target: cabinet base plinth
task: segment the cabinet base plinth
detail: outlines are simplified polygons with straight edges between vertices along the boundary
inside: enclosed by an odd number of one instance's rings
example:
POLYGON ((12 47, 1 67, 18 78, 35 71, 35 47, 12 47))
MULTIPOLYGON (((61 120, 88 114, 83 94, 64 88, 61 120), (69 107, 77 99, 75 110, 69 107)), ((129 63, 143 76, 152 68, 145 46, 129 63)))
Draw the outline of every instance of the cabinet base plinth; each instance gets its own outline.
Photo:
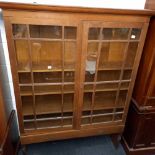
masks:
POLYGON ((113 126, 98 128, 85 129, 77 130, 69 130, 56 132, 48 132, 32 134, 21 134, 21 141, 22 145, 27 144, 42 142, 50 141, 55 140, 59 140, 73 138, 78 138, 82 137, 91 136, 107 134, 117 134, 122 133, 124 129, 124 125, 121 125, 117 126, 113 126))

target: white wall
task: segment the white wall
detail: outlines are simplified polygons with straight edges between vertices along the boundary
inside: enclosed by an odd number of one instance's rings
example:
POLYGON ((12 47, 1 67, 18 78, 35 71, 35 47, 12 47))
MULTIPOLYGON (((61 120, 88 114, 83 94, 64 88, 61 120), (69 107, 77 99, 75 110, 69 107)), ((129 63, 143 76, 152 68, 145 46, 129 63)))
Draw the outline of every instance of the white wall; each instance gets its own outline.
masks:
MULTIPOLYGON (((105 8, 115 8, 132 9, 143 9, 145 4, 145 1, 147 0, 24 0, 26 1, 18 0, 5 0, 5 1, 10 2, 31 3, 31 4, 35 2, 39 4, 44 4, 49 5, 47 4, 54 5, 58 5, 75 6, 92 7, 105 8)), ((4 0, 0 0, 0 1, 4 1, 4 0)))

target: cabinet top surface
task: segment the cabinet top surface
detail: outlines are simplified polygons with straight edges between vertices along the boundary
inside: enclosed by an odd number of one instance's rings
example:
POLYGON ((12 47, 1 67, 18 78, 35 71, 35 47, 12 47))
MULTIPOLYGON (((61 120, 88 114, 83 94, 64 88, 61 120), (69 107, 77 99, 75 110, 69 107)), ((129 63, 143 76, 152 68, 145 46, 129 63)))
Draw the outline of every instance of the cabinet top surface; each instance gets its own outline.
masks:
POLYGON ((19 3, 5 2, 0 2, 0 8, 4 9, 5 10, 11 9, 12 10, 22 10, 39 11, 52 11, 61 12, 65 12, 88 13, 105 14, 114 14, 131 15, 144 15, 151 16, 155 15, 155 11, 146 9, 141 10, 137 10, 121 9, 116 9, 98 8, 81 7, 65 6, 60 6, 50 5, 28 4, 19 3))

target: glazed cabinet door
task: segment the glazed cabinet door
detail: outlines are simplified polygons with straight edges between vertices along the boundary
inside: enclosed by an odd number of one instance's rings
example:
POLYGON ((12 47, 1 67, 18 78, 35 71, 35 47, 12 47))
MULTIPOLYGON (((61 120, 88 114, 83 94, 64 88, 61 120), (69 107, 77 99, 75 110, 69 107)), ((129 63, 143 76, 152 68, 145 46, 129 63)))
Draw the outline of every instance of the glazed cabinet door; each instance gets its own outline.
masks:
POLYGON ((96 125, 117 123, 121 123, 124 119, 126 109, 130 98, 133 85, 134 79, 136 75, 136 60, 139 61, 140 53, 139 49, 141 45, 141 40, 145 32, 142 32, 143 24, 139 23, 123 23, 109 22, 91 21, 89 22, 84 22, 83 39, 83 52, 82 50, 84 56, 83 61, 83 74, 82 72, 83 80, 82 82, 83 86, 83 104, 81 122, 82 127, 86 127, 90 125, 96 125))
POLYGON ((28 23, 24 24, 12 23, 12 37, 14 45, 14 50, 16 55, 17 69, 17 76, 19 84, 20 94, 19 98, 21 105, 23 128, 24 131, 32 130, 45 129, 51 128, 56 129, 73 128, 74 114, 73 108, 75 105, 75 98, 76 94, 75 90, 77 69, 77 55, 78 26, 75 24, 71 24, 63 22, 55 23, 53 20, 51 24, 42 23, 41 21, 36 23, 28 23))

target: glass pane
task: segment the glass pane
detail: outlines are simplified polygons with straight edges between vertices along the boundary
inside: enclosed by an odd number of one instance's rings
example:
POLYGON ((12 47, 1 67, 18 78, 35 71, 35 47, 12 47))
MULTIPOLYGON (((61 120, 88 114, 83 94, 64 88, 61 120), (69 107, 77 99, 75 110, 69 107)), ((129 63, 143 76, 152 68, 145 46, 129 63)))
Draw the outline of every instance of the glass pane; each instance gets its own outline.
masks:
POLYGON ((132 40, 136 40, 140 39, 141 31, 141 29, 137 28, 133 28, 131 34, 130 39, 132 40))
POLYGON ((130 80, 131 78, 132 70, 124 70, 123 76, 123 80, 130 80))
POLYGON ((67 85, 69 84, 65 84, 64 87, 64 93, 73 93, 74 91, 74 85, 73 84, 67 85))
POLYGON ((91 109, 92 101, 92 93, 84 93, 83 104, 83 110, 90 110, 91 109))
POLYGON ((95 102, 94 109, 104 109, 110 107, 108 108, 113 107, 115 106, 116 92, 117 91, 109 91, 107 92, 96 92, 95 95, 95 102))
POLYGON ((90 124, 90 117, 83 117, 81 123, 83 125, 90 124))
POLYGON ((63 102, 64 100, 63 107, 63 112, 72 112, 73 110, 74 94, 64 94, 63 102))
POLYGON ((124 55, 126 44, 127 43, 117 42, 112 42, 110 43, 102 43, 101 53, 100 56, 99 65, 99 69, 114 68, 120 68, 122 66, 124 55))
POLYGON ((67 118, 63 119, 63 124, 64 128, 66 126, 71 126, 72 124, 72 118, 67 118))
POLYGON ((113 115, 106 115, 104 116, 97 116, 93 117, 93 123, 103 123, 101 122, 105 123, 103 122, 108 122, 112 121, 113 115))
POLYGON ((111 114, 113 113, 113 109, 106 109, 102 110, 95 110, 93 111, 93 115, 97 115, 100 114, 98 115, 102 114, 106 115, 111 114))
POLYGON ((64 81, 67 82, 74 82, 74 72, 65 72, 64 75, 64 81))
POLYGON ((129 86, 130 82, 122 82, 121 85, 120 89, 129 89, 129 86))
POLYGON ((20 92, 21 96, 31 96, 32 94, 32 87, 30 86, 20 86, 20 92))
POLYGON ((52 26, 36 25, 31 25, 29 26, 30 30, 30 37, 35 38, 48 38, 57 39, 61 39, 62 37, 62 27, 60 26, 52 26))
POLYGON ((62 82, 62 72, 39 72, 37 73, 38 72, 34 73, 34 83, 53 83, 62 82))
POLYGON ((94 81, 94 77, 96 68, 97 55, 98 47, 98 43, 90 43, 89 42, 88 47, 87 55, 86 66, 85 81, 88 82, 94 81))
POLYGON ((18 74, 19 78, 19 83, 22 84, 26 84, 27 82, 27 84, 32 82, 31 79, 31 73, 30 72, 28 73, 20 73, 18 74))
POLYGON ((98 81, 110 81, 119 80, 121 71, 119 70, 109 70, 105 71, 98 71, 97 80, 98 81))
POLYGON ((127 98, 128 90, 120 90, 118 103, 117 102, 118 106, 122 106, 120 107, 125 106, 126 98, 127 98))
POLYGON ((93 84, 85 84, 84 87, 84 91, 87 92, 93 92, 93 84))
POLYGON ((25 116, 34 115, 33 112, 33 97, 31 96, 23 96, 21 97, 22 103, 22 108, 24 117, 25 116))
POLYGON ((36 113, 39 114, 46 114, 57 113, 61 113, 61 106, 62 100, 62 96, 60 95, 54 94, 56 95, 48 95, 36 96, 36 113))
POLYGON ((102 34, 103 39, 106 40, 124 40, 128 39, 128 37, 129 29, 127 28, 104 28, 102 34))
POLYGON ((27 130, 34 130, 35 128, 34 121, 32 120, 29 121, 25 120, 24 123, 24 129, 27 130))
POLYGON ((114 121, 121 121, 122 119, 123 114, 116 114, 114 118, 114 121))
POLYGON ((126 63, 125 62, 125 67, 132 68, 134 64, 136 54, 138 46, 138 42, 132 42, 134 43, 129 43, 127 54, 126 63))
POLYGON ((15 48, 17 57, 18 69, 18 70, 25 71, 30 71, 30 62, 29 51, 28 42, 24 40, 16 40, 15 43, 15 48))
POLYGON ((75 27, 66 27, 68 26, 64 27, 64 38, 67 39, 76 39, 77 33, 77 28, 75 27))
POLYGON ((34 89, 35 95, 39 95, 52 94, 61 94, 62 90, 61 85, 44 85, 42 86, 34 86, 34 89))
POLYGON ((61 119, 53 118, 44 119, 44 116, 43 119, 37 119, 37 128, 39 129, 50 128, 54 128, 61 127, 61 119))
POLYGON ((106 83, 104 84, 97 84, 96 87, 96 91, 104 91, 117 90, 118 88, 118 84, 120 83, 106 83))
POLYGON ((26 38, 28 35, 27 29, 26 25, 22 24, 13 24, 13 36, 16 38, 26 38))
POLYGON ((88 40, 99 40, 100 28, 91 28, 89 29, 88 40))
POLYGON ((76 43, 74 42, 65 42, 65 50, 64 48, 65 52, 64 55, 65 53, 64 60, 64 69, 73 69, 74 71, 75 67, 75 63, 76 51, 76 43))
POLYGON ((62 43, 60 42, 41 41, 33 41, 31 42, 32 50, 32 66, 33 70, 62 70, 62 43))

